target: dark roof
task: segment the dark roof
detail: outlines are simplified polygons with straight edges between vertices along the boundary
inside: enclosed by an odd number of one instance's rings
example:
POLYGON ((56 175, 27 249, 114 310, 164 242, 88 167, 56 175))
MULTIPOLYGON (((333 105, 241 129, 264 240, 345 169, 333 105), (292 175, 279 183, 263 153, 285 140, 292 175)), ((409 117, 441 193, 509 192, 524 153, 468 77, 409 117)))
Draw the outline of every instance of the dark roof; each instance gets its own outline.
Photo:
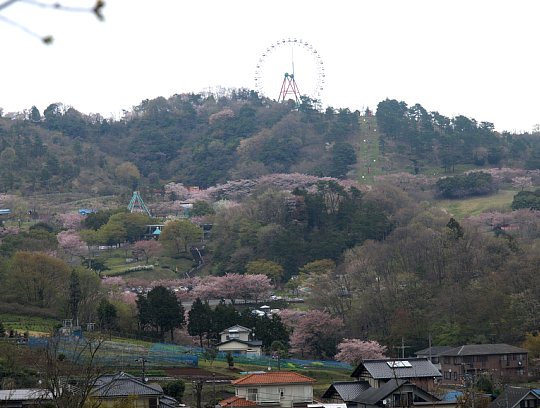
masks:
POLYGON ((344 402, 350 402, 355 400, 359 395, 370 387, 369 383, 366 381, 351 381, 345 382, 336 382, 331 385, 325 392, 322 397, 326 399, 332 398, 336 392, 344 402))
POLYGON ((243 326, 237 324, 235 325, 230 327, 226 329, 219 333, 220 335, 225 333, 229 333, 232 329, 232 331, 245 332, 251 333, 252 330, 243 326))
POLYGON ((178 407, 178 402, 176 399, 169 396, 164 395, 159 398, 159 408, 174 408, 178 407))
POLYGON ((387 396, 393 392, 404 384, 409 382, 407 380, 399 379, 393 379, 378 388, 370 388, 359 395, 354 401, 362 404, 366 404, 373 405, 382 400, 387 396))
POLYGON ((252 346, 257 347, 262 346, 262 340, 254 340, 246 341, 238 339, 230 339, 223 342, 221 342, 216 345, 220 346, 219 345, 227 344, 232 342, 236 342, 250 346, 252 346))
POLYGON ((375 379, 413 378, 428 377, 441 377, 441 373, 428 358, 413 358, 409 359, 393 359, 365 360, 358 365, 351 375, 351 377, 359 378, 363 370, 367 370, 370 376, 375 379))
POLYGON ((539 400, 540 400, 540 396, 534 392, 534 390, 527 388, 516 387, 506 386, 503 391, 490 405, 491 408, 512 408, 519 405, 520 401, 529 395, 529 394, 539 400))
POLYGON ((448 351, 454 348, 453 346, 432 346, 431 348, 427 348, 415 352, 415 355, 420 356, 429 356, 430 354, 430 349, 431 349, 431 356, 437 356, 444 352, 448 351))
POLYGON ((528 353, 528 350, 506 344, 475 344, 471 345, 464 345, 459 347, 453 348, 439 355, 443 356, 459 356, 482 355, 488 355, 524 353, 528 353))
POLYGON ((96 383, 97 384, 92 391, 92 395, 96 397, 106 398, 123 397, 133 395, 155 396, 159 396, 163 395, 163 389, 157 384, 146 384, 135 377, 122 372, 116 375, 108 375, 100 377, 96 383))

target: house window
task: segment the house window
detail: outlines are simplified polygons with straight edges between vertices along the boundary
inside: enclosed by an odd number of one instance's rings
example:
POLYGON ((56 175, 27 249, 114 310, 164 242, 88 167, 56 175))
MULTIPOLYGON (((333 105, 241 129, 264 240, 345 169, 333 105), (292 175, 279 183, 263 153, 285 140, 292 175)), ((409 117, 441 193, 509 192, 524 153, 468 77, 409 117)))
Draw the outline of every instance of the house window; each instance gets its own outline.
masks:
POLYGON ((158 402, 157 398, 150 398, 149 401, 149 408, 158 408, 158 402))
POLYGON ((247 400, 252 401, 257 401, 258 388, 248 388, 247 395, 247 400))
POLYGON ((444 363, 445 364, 450 364, 450 357, 443 357, 444 363))
POLYGON ((453 376, 454 381, 457 381, 457 372, 455 372, 454 371, 453 376))
POLYGON ((285 396, 285 389, 283 388, 279 388, 279 392, 280 400, 283 400, 285 396))

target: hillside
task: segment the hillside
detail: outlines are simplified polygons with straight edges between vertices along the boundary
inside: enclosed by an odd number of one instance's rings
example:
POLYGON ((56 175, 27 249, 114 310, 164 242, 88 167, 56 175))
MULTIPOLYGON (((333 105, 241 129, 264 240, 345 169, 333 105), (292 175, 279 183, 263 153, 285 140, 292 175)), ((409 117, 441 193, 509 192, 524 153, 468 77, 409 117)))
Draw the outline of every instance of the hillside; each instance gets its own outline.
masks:
POLYGON ((234 179, 248 179, 274 173, 298 173, 326 177, 349 178, 370 183, 376 175, 400 172, 428 175, 448 174, 465 169, 497 167, 517 167, 536 170, 540 164, 540 143, 537 135, 498 134, 491 124, 464 117, 447 118, 436 112, 428 112, 419 105, 409 107, 403 102, 387 100, 380 103, 376 112, 351 112, 347 109, 328 109, 324 112, 316 111, 308 99, 298 108, 293 104, 280 104, 264 99, 247 90, 233 90, 224 95, 176 95, 168 99, 145 100, 118 120, 105 119, 97 115, 88 116, 61 104, 52 104, 41 114, 35 107, 14 118, 0 118, 0 187, 4 193, 18 192, 24 195, 39 193, 81 193, 94 196, 128 194, 136 187, 154 192, 170 181, 205 188, 234 179))
POLYGON ((332 357, 341 338, 375 339, 392 350, 404 337, 412 349, 424 348, 430 335, 436 345, 454 345, 469 342, 506 342, 519 345, 535 329, 540 284, 538 280, 540 215, 528 206, 513 207, 514 195, 540 186, 540 145, 538 135, 499 134, 489 125, 462 116, 450 118, 393 100, 381 101, 376 113, 331 109, 319 113, 307 100, 300 107, 261 99, 249 91, 238 90, 226 95, 183 95, 144 101, 118 121, 82 115, 72 108, 52 104, 42 115, 34 110, 18 119, 0 118, 0 154, 1 208, 12 208, 12 216, 0 231, 0 292, 5 312, 39 312, 45 317, 63 318, 72 313, 72 279, 81 281, 80 319, 98 320, 97 306, 106 300, 119 310, 115 328, 134 335, 155 335, 154 328, 140 323, 135 298, 151 288, 164 285, 192 302, 197 295, 219 299, 228 297, 208 288, 224 276, 263 275, 267 291, 305 300, 300 307, 303 313, 323 312, 333 328, 324 344, 324 348, 301 349, 304 339, 298 334, 290 339, 290 349, 320 358, 332 357), (140 190, 153 217, 124 212, 133 191, 140 190), (146 234, 146 225, 160 225, 175 219, 174 232, 163 230, 158 241, 140 239, 146 234), (98 211, 88 216, 76 214, 80 207, 98 211), (26 286, 27 276, 40 284, 26 286), (211 226, 203 236, 202 226, 211 226))

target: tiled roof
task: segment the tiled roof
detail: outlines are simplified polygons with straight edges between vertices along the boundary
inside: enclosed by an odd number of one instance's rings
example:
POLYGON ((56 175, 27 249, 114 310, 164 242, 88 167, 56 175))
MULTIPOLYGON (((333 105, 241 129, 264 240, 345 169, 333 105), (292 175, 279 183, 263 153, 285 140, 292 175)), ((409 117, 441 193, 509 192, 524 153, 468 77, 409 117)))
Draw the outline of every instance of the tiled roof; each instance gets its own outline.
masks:
POLYGON ((333 393, 336 392, 344 402, 349 402, 355 400, 359 395, 370 387, 369 383, 366 381, 348 381, 346 382, 336 382, 331 385, 323 395, 322 398, 331 398, 333 393))
POLYGON ((103 377, 100 385, 96 386, 92 391, 93 396, 105 398, 112 397, 117 397, 133 395, 155 396, 159 396, 163 395, 163 389, 157 384, 146 384, 135 377, 125 373, 120 373, 117 375, 103 377))
POLYGON ((365 391, 358 396, 354 401, 358 402, 363 404, 374 405, 378 402, 383 400, 384 398, 392 393, 404 384, 408 383, 408 380, 396 379, 392 379, 378 388, 370 388, 365 391))
POLYGON ((449 346, 432 346, 431 348, 427 348, 420 350, 416 352, 415 353, 416 356, 420 356, 424 357, 429 355, 433 356, 437 356, 441 354, 454 348, 455 347, 449 346))
POLYGON ((251 340, 247 341, 238 339, 230 339, 223 342, 221 342, 217 344, 218 346, 235 342, 243 344, 250 346, 257 347, 262 346, 262 340, 251 340))
POLYGON ((282 371, 272 371, 274 372, 257 373, 248 375, 239 379, 232 381, 232 385, 251 385, 258 384, 262 385, 267 384, 298 384, 313 383, 317 380, 294 372, 282 371))
POLYGON ((256 402, 246 400, 245 398, 237 397, 238 396, 234 396, 227 399, 220 401, 219 404, 222 407, 255 407, 257 406, 256 402))
POLYGON ((474 344, 472 345, 465 345, 458 347, 452 349, 447 351, 440 354, 442 356, 458 356, 481 355, 487 355, 508 354, 517 353, 521 354, 524 353, 528 353, 528 350, 506 344, 474 344))
POLYGON ((251 333, 252 330, 243 326, 239 325, 235 325, 233 326, 228 328, 219 333, 220 335, 225 333, 229 333, 232 329, 232 331, 245 332, 251 333))
POLYGON ((518 406, 521 400, 528 396, 529 394, 539 400, 540 400, 540 396, 535 393, 533 389, 517 387, 506 386, 503 391, 490 405, 491 408, 510 408, 518 406))
POLYGON ((0 401, 17 401, 40 400, 51 400, 53 397, 50 391, 43 389, 13 389, 11 390, 0 390, 0 401))
POLYGON ((387 359, 373 360, 365 360, 355 369, 351 375, 351 377, 360 377, 362 373, 363 369, 367 370, 370 376, 375 379, 413 378, 428 377, 440 377, 442 376, 440 372, 428 358, 412 358, 410 359, 403 359, 391 360, 387 359), (398 362, 409 362, 404 366, 400 366, 398 362), (392 368, 389 363, 394 363, 392 368))

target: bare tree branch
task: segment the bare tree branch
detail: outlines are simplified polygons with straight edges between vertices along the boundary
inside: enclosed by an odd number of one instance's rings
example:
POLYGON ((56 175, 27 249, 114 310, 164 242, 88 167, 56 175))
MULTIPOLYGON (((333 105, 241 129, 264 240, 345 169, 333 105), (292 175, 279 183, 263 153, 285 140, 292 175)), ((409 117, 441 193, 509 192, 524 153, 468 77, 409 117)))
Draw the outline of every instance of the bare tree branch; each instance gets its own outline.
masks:
MULTIPOLYGON (((22 2, 37 7, 53 9, 72 12, 92 12, 100 21, 104 21, 103 9, 106 3, 102 0, 96 0, 94 5, 91 7, 75 7, 65 6, 57 2, 51 3, 44 2, 33 0, 7 0, 0 4, 0 11, 12 5, 17 2, 22 2)), ((34 37, 39 38, 44 44, 51 44, 54 38, 50 35, 42 36, 32 31, 25 26, 18 23, 5 17, 0 15, 0 20, 17 28, 34 37)))

